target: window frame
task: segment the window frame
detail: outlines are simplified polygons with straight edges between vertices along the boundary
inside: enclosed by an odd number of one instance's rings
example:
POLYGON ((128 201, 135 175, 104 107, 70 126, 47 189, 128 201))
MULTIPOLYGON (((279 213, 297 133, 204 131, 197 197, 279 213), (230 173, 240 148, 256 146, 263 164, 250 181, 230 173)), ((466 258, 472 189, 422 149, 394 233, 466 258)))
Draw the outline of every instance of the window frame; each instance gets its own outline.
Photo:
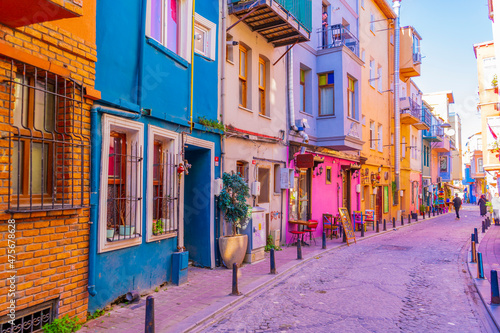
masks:
POLYGON ((383 89, 383 85, 382 72, 382 66, 380 66, 377 68, 378 82, 378 88, 377 86, 378 92, 382 93, 383 89))
POLYGON ((259 57, 258 78, 259 101, 259 114, 262 115, 266 116, 268 115, 267 110, 267 101, 266 80, 267 76, 266 75, 267 66, 266 65, 267 62, 261 57, 259 57), (263 76, 262 78, 261 76, 261 72, 263 76), (262 67, 262 71, 261 71, 261 67, 262 67), (260 84, 263 83, 263 85, 260 84))
POLYGON ((301 109, 302 112, 307 113, 306 110, 306 70, 302 68, 300 68, 299 77, 300 83, 300 87, 302 94, 302 103, 299 102, 301 109))
POLYGON ((248 104, 248 52, 247 48, 240 44, 239 47, 239 64, 238 62, 239 70, 239 82, 241 82, 242 86, 241 92, 242 96, 240 96, 241 101, 242 103, 241 104, 239 100, 239 106, 245 108, 247 108, 248 104), (242 54, 244 55, 245 63, 244 70, 245 72, 243 76, 241 72, 242 68, 241 64, 242 54))
POLYGON ((177 230, 173 232, 158 235, 154 235, 153 232, 154 182, 153 168, 154 158, 153 150, 155 149, 155 142, 161 142, 163 145, 163 149, 170 151, 174 154, 179 154, 179 133, 152 125, 148 125, 148 142, 147 149, 148 153, 147 162, 147 169, 146 210, 146 226, 147 230, 146 237, 146 242, 151 242, 180 236, 179 235, 179 231, 180 225, 183 220, 183 200, 179 199, 184 197, 184 176, 181 179, 180 193, 177 193, 179 209, 179 216, 177 216, 177 230))
MULTIPOLYGON (((102 139, 101 162, 101 179, 100 181, 101 189, 106 189, 108 185, 109 161, 109 152, 111 131, 120 131, 127 134, 127 143, 134 143, 140 148, 139 152, 143 154, 144 146, 144 124, 120 117, 104 114, 102 117, 102 139)), ((106 233, 107 225, 107 200, 108 198, 107 191, 100 191, 99 200, 100 200, 99 215, 98 252, 101 253, 129 247, 142 244, 142 207, 143 200, 138 200, 137 207, 140 212, 136 214, 135 228, 137 234, 141 235, 138 237, 111 242, 107 241, 106 233)), ((140 179, 135 185, 135 190, 138 195, 142 197, 143 191, 143 183, 140 179)), ((135 171, 141 176, 143 167, 141 163, 140 170, 135 171)))
POLYGON ((370 86, 373 88, 375 88, 375 63, 374 59, 370 59, 369 65, 370 73, 370 77, 369 82, 370 80, 370 86))
POLYGON ((348 75, 347 77, 348 81, 347 88, 347 116, 351 118, 356 119, 356 86, 357 80, 348 75), (351 87, 351 81, 352 83, 352 90, 351 87), (352 106, 351 103, 351 99, 352 101, 352 106))
POLYGON ((247 161, 241 160, 237 160, 236 163, 236 173, 240 173, 240 176, 244 179, 247 184, 249 183, 249 164, 247 161), (241 168, 243 172, 239 172, 238 169, 241 168))
MULTIPOLYGON (((216 57, 216 29, 217 27, 215 23, 205 18, 197 13, 195 13, 195 18, 194 27, 205 31, 207 41, 205 42, 206 50, 204 53, 197 52, 196 47, 194 52, 196 52, 214 61, 215 61, 216 57)), ((227 58, 227 53, 226 56, 227 58)))
POLYGON ((378 124, 378 151, 382 153, 383 153, 383 126, 382 124, 378 124))
POLYGON ((333 74, 334 76, 334 71, 329 71, 331 72, 319 73, 318 74, 318 117, 328 117, 335 116, 335 83, 329 84, 328 83, 328 74, 333 74), (329 87, 333 88, 333 95, 332 102, 333 109, 331 114, 321 114, 322 107, 321 90, 323 88, 331 88, 329 87), (326 75, 326 84, 321 86, 320 82, 319 77, 322 75, 326 75))
POLYGON ((374 121, 370 121, 369 129, 370 131, 370 149, 375 150, 376 148, 376 139, 375 134, 376 136, 375 129, 375 123, 374 121))

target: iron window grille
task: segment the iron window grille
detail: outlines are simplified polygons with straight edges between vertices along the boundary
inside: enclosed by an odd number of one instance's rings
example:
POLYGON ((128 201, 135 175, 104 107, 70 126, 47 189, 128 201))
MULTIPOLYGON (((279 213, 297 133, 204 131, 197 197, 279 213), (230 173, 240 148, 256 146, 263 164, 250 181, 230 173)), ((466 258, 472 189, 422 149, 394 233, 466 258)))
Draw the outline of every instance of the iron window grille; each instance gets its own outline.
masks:
POLYGON ((47 324, 51 323, 54 319, 56 315, 56 306, 59 299, 55 299, 23 310, 16 311, 16 318, 13 325, 8 321, 12 320, 7 316, 0 317, 0 333, 30 333, 43 332, 42 327, 47 324))
POLYGON ((141 236, 137 222, 142 214, 141 203, 142 197, 137 185, 139 184, 142 189, 142 147, 136 142, 127 142, 127 134, 115 132, 111 132, 109 151, 108 182, 107 195, 107 233, 106 237, 109 242, 135 238, 141 236))
POLYGON ((89 172, 88 167, 90 152, 90 144, 89 129, 84 122, 85 116, 83 106, 83 86, 75 81, 22 62, 12 59, 0 58, 0 60, 8 64, 6 74, 0 78, 9 95, 9 118, 10 130, 8 136, 9 151, 8 158, 8 212, 27 212, 82 208, 88 206, 89 192, 89 180, 83 176, 89 172))
POLYGON ((153 218, 152 233, 156 236, 177 233, 178 229, 178 193, 177 166, 180 161, 180 157, 176 154, 163 151, 161 143, 155 141, 153 168, 153 218))

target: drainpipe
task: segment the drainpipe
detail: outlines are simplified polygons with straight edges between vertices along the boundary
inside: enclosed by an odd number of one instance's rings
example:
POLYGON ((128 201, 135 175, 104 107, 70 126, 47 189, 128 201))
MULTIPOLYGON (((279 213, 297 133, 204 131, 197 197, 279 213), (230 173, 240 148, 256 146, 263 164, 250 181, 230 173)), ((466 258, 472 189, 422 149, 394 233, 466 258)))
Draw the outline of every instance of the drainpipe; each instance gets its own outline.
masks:
POLYGON ((137 104, 142 108, 142 87, 143 83, 144 61, 145 44, 146 32, 146 24, 147 4, 147 0, 142 0, 141 7, 141 26, 139 38, 140 43, 139 44, 139 56, 138 79, 137 100, 137 104))
MULTIPOLYGON (((220 120, 222 125, 224 125, 225 119, 225 78, 226 56, 227 58, 226 49, 227 40, 226 27, 226 17, 227 1, 221 1, 221 40, 221 59, 220 63, 222 64, 220 70, 220 120)), ((221 135, 221 161, 220 174, 221 178, 224 169, 225 157, 225 135, 221 135)))
POLYGON ((194 93, 193 89, 194 83, 194 51, 195 43, 194 39, 195 31, 194 33, 195 21, 195 0, 192 0, 192 18, 191 27, 192 31, 191 36, 191 60, 190 83, 190 129, 189 134, 192 134, 194 124, 193 121, 193 101, 194 93))
POLYGON ((288 48, 289 50, 287 56, 287 71, 288 83, 287 81, 288 87, 288 105, 290 124, 290 129, 297 132, 303 138, 303 143, 309 143, 309 138, 307 134, 303 128, 298 128, 295 123, 294 105, 293 88, 293 49, 288 48))
POLYGON ((104 113, 132 119, 137 119, 141 118, 141 114, 121 110, 114 108, 96 105, 91 108, 90 114, 91 118, 91 161, 90 202, 90 214, 89 247, 88 280, 88 291, 91 296, 96 296, 97 292, 95 289, 95 270, 97 251, 98 222, 99 218, 98 214, 99 208, 99 190, 100 170, 99 168, 101 155, 102 133, 100 130, 99 113, 104 113))
POLYGON ((395 40, 394 63, 394 107, 395 137, 395 178, 397 195, 395 196, 397 199, 397 204, 399 201, 400 179, 400 134, 401 130, 400 125, 400 117, 399 94, 399 86, 400 72, 399 68, 400 36, 400 0, 394 0, 393 8, 396 14, 395 27, 395 40))

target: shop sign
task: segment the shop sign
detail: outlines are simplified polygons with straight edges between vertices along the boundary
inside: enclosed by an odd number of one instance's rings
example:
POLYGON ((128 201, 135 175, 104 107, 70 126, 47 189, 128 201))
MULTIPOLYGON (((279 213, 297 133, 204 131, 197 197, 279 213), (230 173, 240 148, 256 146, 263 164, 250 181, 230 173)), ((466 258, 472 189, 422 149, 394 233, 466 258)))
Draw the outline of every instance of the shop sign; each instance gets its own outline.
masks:
POLYGON ((369 170, 367 167, 365 170, 361 170, 361 184, 365 185, 370 183, 369 170))
POLYGON ((302 169, 313 168, 314 166, 314 155, 310 154, 300 154, 296 156, 296 165, 297 167, 302 169))

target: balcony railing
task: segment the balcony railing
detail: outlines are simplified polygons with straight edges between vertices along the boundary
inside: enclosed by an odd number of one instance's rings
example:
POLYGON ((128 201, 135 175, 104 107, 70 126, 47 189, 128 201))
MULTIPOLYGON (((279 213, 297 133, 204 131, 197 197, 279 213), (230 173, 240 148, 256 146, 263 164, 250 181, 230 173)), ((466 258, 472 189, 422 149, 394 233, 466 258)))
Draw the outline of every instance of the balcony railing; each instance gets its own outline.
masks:
POLYGON ((318 49, 326 49, 341 46, 345 46, 351 50, 355 54, 359 57, 359 41, 353 33, 340 24, 332 25, 326 28, 322 28, 317 30, 319 43, 318 49))
POLYGON ((430 111, 424 106, 423 106, 422 110, 421 121, 430 127, 432 123, 432 115, 430 111))
POLYGON ((403 97, 399 99, 401 103, 400 106, 400 110, 401 114, 409 114, 419 120, 421 119, 421 106, 417 103, 408 97, 403 97))
POLYGON ((300 25, 310 32, 312 31, 312 0, 274 0, 279 4, 298 21, 300 25))
POLYGON ((421 62, 421 54, 420 52, 418 53, 414 53, 413 56, 413 60, 414 64, 420 64, 421 62))

